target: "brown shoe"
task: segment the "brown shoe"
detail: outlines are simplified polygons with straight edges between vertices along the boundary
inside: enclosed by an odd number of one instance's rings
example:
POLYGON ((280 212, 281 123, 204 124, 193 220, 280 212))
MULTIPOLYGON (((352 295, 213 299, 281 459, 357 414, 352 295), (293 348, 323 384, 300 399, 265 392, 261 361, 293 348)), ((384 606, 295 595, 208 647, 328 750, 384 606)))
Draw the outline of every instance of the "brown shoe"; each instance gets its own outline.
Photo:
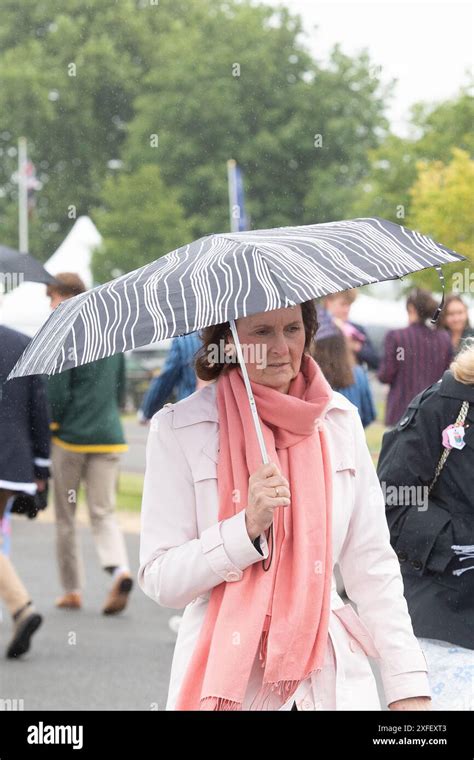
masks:
POLYGON ((80 592, 66 592, 63 596, 58 598, 55 603, 56 607, 64 609, 80 609, 82 605, 82 597, 80 592))
POLYGON ((105 602, 102 612, 106 615, 116 614, 124 609, 127 604, 129 595, 133 585, 132 579, 129 573, 124 572, 118 576, 105 602))

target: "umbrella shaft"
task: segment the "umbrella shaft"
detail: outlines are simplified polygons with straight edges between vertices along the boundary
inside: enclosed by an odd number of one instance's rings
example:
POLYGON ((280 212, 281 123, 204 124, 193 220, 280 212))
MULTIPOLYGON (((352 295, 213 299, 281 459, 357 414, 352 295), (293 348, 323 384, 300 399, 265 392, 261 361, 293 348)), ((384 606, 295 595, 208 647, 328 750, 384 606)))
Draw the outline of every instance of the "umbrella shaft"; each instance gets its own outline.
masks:
POLYGON ((244 381, 248 396, 254 424, 262 456, 262 463, 265 464, 269 463, 269 458, 267 453, 264 439, 257 410, 244 359, 242 350, 235 323, 235 320, 229 320, 230 327, 233 335, 238 358, 242 372, 244 381))

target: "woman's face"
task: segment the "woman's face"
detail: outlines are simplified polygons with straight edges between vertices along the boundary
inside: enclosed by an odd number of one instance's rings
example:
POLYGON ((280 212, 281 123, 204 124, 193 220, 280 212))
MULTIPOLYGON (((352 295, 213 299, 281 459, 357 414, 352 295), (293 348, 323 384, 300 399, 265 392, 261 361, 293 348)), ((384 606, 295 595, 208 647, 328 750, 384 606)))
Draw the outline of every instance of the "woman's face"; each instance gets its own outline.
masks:
POLYGON ((466 325, 468 315, 467 314, 467 310, 465 306, 461 301, 454 300, 446 307, 445 323, 448 329, 456 333, 462 332, 466 325))
MULTIPOLYGON (((302 316, 301 305, 261 313, 237 319, 236 326, 250 381, 271 387, 283 393, 288 393, 290 384, 300 370, 305 341, 305 330, 302 316)), ((227 342, 234 344, 233 338, 231 334, 227 342)))

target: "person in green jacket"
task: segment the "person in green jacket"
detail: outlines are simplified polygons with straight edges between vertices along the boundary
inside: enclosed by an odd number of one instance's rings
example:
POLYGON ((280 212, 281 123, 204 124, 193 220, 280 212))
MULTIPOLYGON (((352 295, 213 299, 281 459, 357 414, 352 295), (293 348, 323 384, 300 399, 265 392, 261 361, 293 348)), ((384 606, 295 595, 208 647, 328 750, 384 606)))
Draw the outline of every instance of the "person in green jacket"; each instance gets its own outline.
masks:
MULTIPOLYGON (((76 534, 75 516, 80 483, 84 482, 92 533, 102 567, 113 576, 113 583, 102 609, 104 614, 116 614, 125 608, 133 584, 124 539, 115 515, 117 481, 119 472, 120 453, 127 450, 120 418, 120 409, 125 403, 125 363, 123 354, 118 354, 51 376, 48 381, 48 394, 51 410, 53 480, 59 574, 64 593, 55 603, 59 608, 78 609, 82 606, 82 591, 84 583, 84 572, 76 534)), ((54 276, 57 282, 48 286, 47 291, 53 309, 66 299, 84 293, 86 288, 79 276, 73 273, 62 273, 54 276)))

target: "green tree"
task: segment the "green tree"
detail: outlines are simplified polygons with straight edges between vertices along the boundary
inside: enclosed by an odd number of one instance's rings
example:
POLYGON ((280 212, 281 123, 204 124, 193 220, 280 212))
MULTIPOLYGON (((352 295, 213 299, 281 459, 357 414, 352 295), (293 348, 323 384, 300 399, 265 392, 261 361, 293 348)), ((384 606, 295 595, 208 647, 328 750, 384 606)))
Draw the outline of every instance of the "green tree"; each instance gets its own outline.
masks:
POLYGON ((316 152, 310 165, 309 186, 305 198, 305 222, 312 223, 348 218, 358 193, 360 180, 366 176, 370 168, 369 155, 385 134, 389 124, 383 116, 385 104, 393 89, 393 82, 381 87, 378 77, 381 67, 373 67, 366 51, 356 58, 347 57, 337 44, 331 55, 328 67, 318 72, 314 82, 314 103, 318 105, 318 117, 324 124, 322 132, 323 149, 316 152))
MULTIPOLYGON (((410 191, 411 201, 408 225, 431 237, 467 257, 467 261, 445 266, 444 272, 449 290, 453 289, 452 285, 458 278, 453 279, 455 274, 464 273, 474 262, 474 221, 472 204, 474 196, 474 161, 465 150, 453 148, 451 162, 434 161, 417 163, 418 176, 410 191)), ((439 289, 437 274, 431 270, 424 270, 415 276, 415 281, 433 289, 439 289)))
POLYGON ((100 282, 109 280, 132 269, 137 268, 154 260, 189 241, 191 237, 189 227, 185 220, 176 191, 166 188, 161 178, 159 167, 152 165, 144 165, 132 174, 123 173, 116 177, 110 176, 106 179, 102 195, 103 205, 92 213, 92 217, 102 234, 104 242, 100 249, 95 252, 93 258, 93 268, 94 278, 100 282))
POLYGON ((148 57, 143 53, 151 48, 151 35, 145 14, 138 12, 135 0, 122 0, 118 3, 101 0, 89 0, 86 4, 78 0, 44 0, 40 3, 12 4, 2 8, 0 71, 0 149, 3 159, 0 165, 0 225, 3 241, 17 246, 17 212, 18 192, 14 179, 17 163, 16 149, 18 136, 28 137, 29 156, 35 163, 43 188, 37 197, 37 212, 30 231, 30 248, 42 259, 47 258, 62 240, 77 216, 88 213, 99 201, 102 183, 107 173, 108 161, 119 158, 126 127, 133 114, 133 101, 142 76, 148 66, 148 57))
POLYGON ((380 146, 369 152, 370 162, 370 170, 359 184, 351 211, 353 216, 380 216, 405 225, 410 215, 411 196, 410 189, 417 177, 417 162, 436 160, 446 162, 450 161, 452 148, 457 147, 474 156, 474 134, 472 130, 474 115, 474 100, 468 87, 464 87, 457 98, 435 105, 419 103, 413 106, 411 113, 412 137, 404 138, 391 134, 384 140, 380 146))
POLYGON ((384 95, 366 54, 353 61, 336 48, 326 69, 313 61, 299 39, 301 28, 299 19, 282 10, 236 2, 213 3, 214 13, 206 13, 197 24, 188 24, 185 18, 176 21, 177 34, 164 37, 155 53, 155 62, 144 82, 145 93, 138 96, 124 154, 132 167, 151 162, 159 164, 167 184, 181 189, 182 202, 195 236, 228 228, 226 160, 234 157, 244 170, 248 210, 253 228, 322 221, 347 208, 349 195, 329 180, 338 173, 354 184, 368 167, 367 148, 375 146, 388 125, 383 117, 384 95), (319 134, 323 144, 316 145, 319 134))
MULTIPOLYGON (((245 186, 252 227, 321 221, 345 214, 355 185, 368 169, 367 150, 378 143, 388 127, 383 115, 385 93, 381 91, 376 72, 365 55, 352 60, 336 48, 327 67, 316 64, 301 41, 301 21, 286 9, 255 5, 248 0, 161 0, 156 6, 145 0, 43 0, 38 3, 4 4, 0 34, 0 224, 3 242, 17 245, 17 188, 15 181, 17 137, 25 135, 43 187, 38 196, 37 214, 31 225, 30 247, 42 260, 49 256, 72 226, 75 217, 101 207, 113 209, 105 184, 111 160, 122 159, 125 172, 133 177, 142 166, 157 165, 166 190, 177 193, 193 236, 228 229, 226 160, 234 157, 245 170, 245 186), (321 135, 323 145, 316 145, 315 136, 321 135)), ((148 232, 140 249, 149 250, 148 232)), ((131 198, 129 213, 137 208, 131 198)))

